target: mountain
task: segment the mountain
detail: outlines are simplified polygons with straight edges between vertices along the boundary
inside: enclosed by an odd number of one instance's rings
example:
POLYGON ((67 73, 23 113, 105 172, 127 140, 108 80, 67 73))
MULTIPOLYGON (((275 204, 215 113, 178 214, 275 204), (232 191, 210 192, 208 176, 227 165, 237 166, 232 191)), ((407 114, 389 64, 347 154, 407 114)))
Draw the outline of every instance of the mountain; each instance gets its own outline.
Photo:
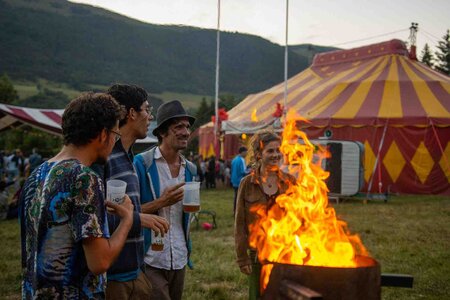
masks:
MULTIPOLYGON (((108 85, 114 82, 128 82, 143 86, 154 94, 166 91, 210 95, 214 95, 216 42, 216 31, 184 26, 167 26, 144 23, 103 9, 61 0, 0 0, 0 73, 6 72, 12 79, 34 81, 40 78, 56 82, 66 83, 83 91, 87 85, 108 85)), ((260 37, 247 34, 221 32, 220 91, 241 95, 259 91, 282 81, 284 77, 284 48, 260 37)), ((308 58, 296 48, 289 52, 289 77, 308 67, 308 58)))
POLYGON ((315 54, 319 53, 332 51, 336 50, 340 50, 340 48, 326 46, 322 46, 310 44, 302 44, 298 45, 295 45, 289 46, 290 50, 292 51, 302 58, 307 61, 309 66, 311 64, 315 54))

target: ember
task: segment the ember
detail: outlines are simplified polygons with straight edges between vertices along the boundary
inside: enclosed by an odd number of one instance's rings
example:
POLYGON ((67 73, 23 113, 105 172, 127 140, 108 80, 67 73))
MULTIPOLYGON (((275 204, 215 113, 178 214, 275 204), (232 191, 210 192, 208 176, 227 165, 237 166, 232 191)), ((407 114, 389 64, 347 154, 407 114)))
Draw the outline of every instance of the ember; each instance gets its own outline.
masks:
MULTIPOLYGON (((249 242, 251 247, 257 249, 258 257, 261 262, 316 266, 348 268, 354 268, 360 266, 356 256, 367 256, 368 253, 357 235, 350 235, 345 222, 337 219, 335 211, 332 207, 328 207, 327 188, 325 181, 329 174, 321 168, 321 161, 326 155, 326 151, 322 149, 317 150, 304 133, 296 128, 297 118, 292 118, 292 114, 288 114, 288 121, 283 132, 283 137, 281 148, 290 173, 297 177, 297 182, 288 189, 286 193, 278 196, 275 203, 268 209, 262 206, 256 206, 253 212, 259 216, 258 220, 249 226, 249 242), (300 138, 303 142, 299 143, 300 138)), ((261 274, 261 288, 265 289, 268 283, 273 264, 264 264, 261 274)))

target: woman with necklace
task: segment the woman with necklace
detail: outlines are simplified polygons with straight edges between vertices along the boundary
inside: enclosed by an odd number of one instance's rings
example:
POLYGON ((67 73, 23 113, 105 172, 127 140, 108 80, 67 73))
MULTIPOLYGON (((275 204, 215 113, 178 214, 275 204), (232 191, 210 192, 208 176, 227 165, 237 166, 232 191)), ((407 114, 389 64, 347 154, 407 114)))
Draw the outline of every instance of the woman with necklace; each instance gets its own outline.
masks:
POLYGON ((277 196, 286 192, 289 186, 295 183, 294 177, 281 171, 280 166, 282 159, 282 155, 280 151, 281 140, 279 136, 272 132, 268 131, 263 131, 254 135, 250 141, 253 154, 252 161, 252 172, 241 180, 237 197, 237 204, 235 220, 235 248, 237 256, 237 262, 242 273, 249 275, 249 299, 258 299, 260 288, 259 286, 261 266, 257 258, 256 250, 249 247, 248 236, 249 236, 248 227, 255 221, 258 216, 250 210, 256 205, 264 205, 269 208, 274 202, 277 196))

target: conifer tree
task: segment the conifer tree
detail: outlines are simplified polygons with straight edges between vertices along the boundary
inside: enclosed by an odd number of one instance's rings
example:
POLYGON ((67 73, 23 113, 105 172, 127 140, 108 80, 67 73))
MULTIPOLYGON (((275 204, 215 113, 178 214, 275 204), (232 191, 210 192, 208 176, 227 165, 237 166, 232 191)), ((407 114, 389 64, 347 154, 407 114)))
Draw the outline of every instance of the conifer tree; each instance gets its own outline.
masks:
POLYGON ((203 97, 199 107, 195 115, 196 119, 196 121, 194 125, 195 128, 199 127, 211 121, 211 117, 214 113, 214 105, 213 101, 209 106, 205 97, 203 97))
POLYGON ((18 96, 17 92, 14 88, 14 87, 7 74, 5 72, 0 78, 0 103, 9 104, 14 103, 17 99, 18 101, 18 96))
POLYGON ((438 42, 437 49, 438 47, 438 51, 436 54, 436 61, 435 68, 440 71, 447 75, 450 75, 450 30, 447 30, 446 34, 442 37, 442 40, 438 42))
POLYGON ((421 53, 421 62, 427 65, 431 68, 433 68, 433 59, 434 61, 433 55, 428 44, 426 43, 421 53))

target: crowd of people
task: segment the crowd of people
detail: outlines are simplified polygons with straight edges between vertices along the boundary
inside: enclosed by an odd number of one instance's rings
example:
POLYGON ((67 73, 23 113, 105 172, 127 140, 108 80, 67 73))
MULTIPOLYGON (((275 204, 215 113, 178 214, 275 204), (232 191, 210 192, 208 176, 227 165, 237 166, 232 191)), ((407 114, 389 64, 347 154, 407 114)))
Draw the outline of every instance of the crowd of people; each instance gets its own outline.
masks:
POLYGON ((157 145, 135 156, 131 148, 136 140, 147 136, 149 122, 154 119, 146 90, 134 85, 115 84, 104 93, 86 93, 68 103, 62 118, 63 148, 53 157, 44 160, 35 148, 29 157, 25 158, 20 150, 2 157, 2 191, 23 176, 28 178, 16 196, 21 227, 22 263, 22 294, 24 299, 182 299, 186 268, 192 268, 190 229, 191 215, 183 210, 182 202, 185 182, 202 181, 205 188, 216 188, 217 182, 235 189, 234 205, 237 261, 241 271, 250 275, 252 285, 250 296, 254 298, 259 271, 254 252, 246 243, 248 226, 253 217, 249 213, 249 206, 258 203, 272 204, 274 195, 283 191, 284 186, 277 184, 267 186, 260 176, 278 177, 285 181, 276 167, 281 157, 279 153, 279 138, 275 135, 254 135, 259 139, 251 145, 256 156, 250 167, 246 164, 247 147, 241 147, 237 156, 230 162, 211 157, 204 161, 200 155, 187 160, 181 153, 188 147, 188 141, 195 118, 187 113, 181 102, 175 100, 162 104, 156 113, 156 128, 152 131, 159 141, 157 145), (107 198, 106 183, 114 178, 127 183, 122 203, 113 202, 107 198), (164 246, 161 250, 150 246, 154 235, 164 236, 164 246), (254 191, 259 184, 261 188, 259 195, 254 191))
POLYGON ((7 219, 17 218, 18 214, 18 197, 24 182, 24 178, 28 177, 33 170, 42 163, 43 159, 41 155, 38 152, 36 148, 33 148, 31 153, 27 158, 20 149, 16 149, 10 152, 4 150, 0 151, 0 220, 7 219))
POLYGON ((34 169, 42 163, 42 156, 38 152, 36 148, 32 148, 32 152, 27 158, 20 149, 16 149, 10 152, 4 150, 0 151, 0 179, 9 183, 15 181, 23 177, 27 177, 34 169))
POLYGON ((201 183, 201 185, 208 189, 211 188, 215 188, 219 185, 223 187, 231 187, 231 162, 220 159, 217 160, 215 156, 209 156, 205 161, 201 155, 196 155, 193 159, 196 165, 198 172, 198 179, 201 183))

